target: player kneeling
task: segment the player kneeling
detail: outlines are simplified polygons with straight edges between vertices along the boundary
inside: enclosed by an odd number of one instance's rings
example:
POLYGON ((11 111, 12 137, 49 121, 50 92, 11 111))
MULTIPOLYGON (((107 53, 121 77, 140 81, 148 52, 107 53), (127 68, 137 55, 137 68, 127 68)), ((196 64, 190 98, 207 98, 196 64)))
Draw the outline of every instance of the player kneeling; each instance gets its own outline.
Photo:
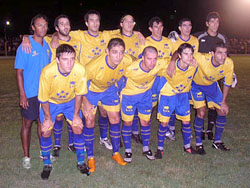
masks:
POLYGON ((82 132, 83 129, 82 116, 80 112, 80 108, 82 103, 82 96, 87 93, 87 81, 84 67, 75 61, 75 51, 73 47, 64 43, 58 47, 56 51, 56 60, 52 62, 44 68, 41 74, 39 86, 39 91, 38 98, 42 105, 40 112, 40 118, 42 125, 41 147, 44 164, 43 170, 40 177, 45 180, 49 178, 52 168, 50 157, 50 153, 52 148, 52 138, 51 136, 55 120, 57 115, 63 113, 66 119, 71 126, 74 134, 74 144, 77 156, 77 167, 80 171, 82 173, 89 175, 88 168, 84 162, 85 155, 84 146, 84 138, 82 132))

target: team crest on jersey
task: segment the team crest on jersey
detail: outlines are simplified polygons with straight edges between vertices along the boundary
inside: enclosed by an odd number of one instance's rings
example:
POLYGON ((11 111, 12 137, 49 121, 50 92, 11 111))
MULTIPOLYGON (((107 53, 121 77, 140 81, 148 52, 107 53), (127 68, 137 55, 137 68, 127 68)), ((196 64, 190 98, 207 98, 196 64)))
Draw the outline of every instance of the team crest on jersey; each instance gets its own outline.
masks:
POLYGON ((124 73, 124 69, 120 69, 118 74, 121 75, 124 73))
POLYGON ((73 88, 75 85, 75 81, 71 81, 70 84, 70 88, 73 88))
MULTIPOLYGON (((39 55, 39 53, 38 53, 34 50, 32 54, 33 57, 39 55)), ((48 51, 48 50, 47 49, 47 51, 48 51)), ((49 55, 49 54, 48 53, 48 55, 49 55)))
POLYGON ((170 112, 169 107, 170 106, 164 106, 163 108, 163 112, 165 112, 169 113, 170 112))
POLYGON ((169 49, 169 47, 167 43, 165 45, 164 43, 164 48, 169 49))
POLYGON ((72 47, 76 49, 78 47, 75 45, 72 47))
POLYGON ((102 46, 106 45, 105 40, 101 40, 100 42, 102 46))
POLYGON ((139 45, 136 41, 135 46, 137 48, 139 48, 139 45))
POLYGON ((218 71, 220 72, 216 75, 224 75, 224 70, 220 70, 222 71, 218 71))

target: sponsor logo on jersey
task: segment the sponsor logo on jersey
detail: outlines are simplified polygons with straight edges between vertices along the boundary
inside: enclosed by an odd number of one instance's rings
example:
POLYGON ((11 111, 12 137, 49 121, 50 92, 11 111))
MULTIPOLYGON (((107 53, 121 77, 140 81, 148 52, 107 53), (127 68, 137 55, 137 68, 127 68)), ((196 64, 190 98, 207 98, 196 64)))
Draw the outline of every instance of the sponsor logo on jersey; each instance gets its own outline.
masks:
POLYGON ((33 51, 32 55, 33 57, 38 55, 40 54, 35 51, 33 51))
POLYGON ((169 110, 169 106, 164 106, 163 108, 163 112, 165 112, 169 113, 170 111, 169 110))

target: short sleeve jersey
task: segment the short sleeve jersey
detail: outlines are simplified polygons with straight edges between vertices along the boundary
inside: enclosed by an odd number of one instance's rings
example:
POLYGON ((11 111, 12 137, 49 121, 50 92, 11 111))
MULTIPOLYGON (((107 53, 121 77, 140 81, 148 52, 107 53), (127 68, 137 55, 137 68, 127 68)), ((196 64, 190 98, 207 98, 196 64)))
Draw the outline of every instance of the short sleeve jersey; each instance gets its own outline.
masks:
POLYGON ((128 55, 124 54, 124 56, 121 62, 117 67, 113 68, 108 64, 108 58, 106 54, 107 53, 105 53, 100 56, 93 59, 86 65, 86 69, 88 77, 89 82, 90 80, 89 90, 95 92, 103 92, 110 87, 119 81, 122 76, 123 76, 127 66, 129 66, 133 62, 132 58, 128 55))
POLYGON ((158 51, 158 57, 162 58, 163 57, 170 57, 172 54, 172 50, 173 48, 171 40, 163 36, 162 37, 160 40, 155 39, 151 36, 147 37, 145 41, 145 45, 141 45, 140 48, 140 55, 139 55, 140 57, 142 53, 144 48, 148 46, 152 46, 156 48, 158 51))
POLYGON ((29 35, 29 39, 31 43, 32 49, 31 53, 26 54, 22 49, 21 44, 18 48, 16 57, 15 62, 15 69, 23 69, 24 87, 25 93, 27 98, 29 98, 34 97, 38 95, 38 91, 40 75, 42 70, 51 60, 51 52, 49 46, 45 40, 43 40, 43 46, 39 43, 35 42, 31 35, 30 37, 29 35))
POLYGON ((162 76, 164 76, 167 80, 167 81, 162 88, 160 92, 162 95, 171 96, 181 93, 189 92, 191 88, 191 84, 194 77, 195 73, 197 70, 197 64, 194 68, 194 66, 189 66, 185 69, 183 69, 179 66, 180 62, 180 60, 177 60, 176 65, 176 72, 171 79, 167 74, 165 70, 165 73, 164 71, 162 76))
POLYGON ((198 70, 194 78, 194 82, 199 85, 210 85, 219 80, 223 78, 224 78, 224 85, 229 86, 231 86, 233 80, 233 76, 234 66, 232 59, 231 59, 227 57, 224 64, 222 65, 216 66, 213 61, 213 56, 210 54, 193 53, 195 58, 198 63, 198 70))
POLYGON ((39 91, 38 98, 40 102, 44 103, 48 102, 56 104, 62 104, 70 101, 75 98, 76 95, 83 95, 87 94, 87 76, 85 70, 85 69, 80 63, 76 62, 75 63, 70 73, 66 74, 61 73, 58 67, 58 65, 56 61, 54 59, 54 61, 45 67, 42 72, 41 75, 39 86, 39 91))
MULTIPOLYGON (((72 46, 74 49, 76 53, 76 58, 78 61, 79 63, 80 61, 81 49, 81 45, 79 41, 75 40, 70 37, 68 41, 59 40, 59 45, 63 44, 67 44, 72 46)), ((44 38, 49 45, 52 53, 52 59, 53 61, 56 57, 56 49, 51 47, 50 43, 51 43, 52 38, 47 36, 44 38)))
POLYGON ((109 41, 112 37, 115 34, 119 32, 119 30, 107 31, 99 32, 97 36, 92 35, 87 31, 78 30, 76 31, 72 31, 70 32, 70 36, 75 40, 80 41, 80 42, 82 46, 81 57, 80 56, 81 62, 81 64, 86 65, 91 59, 104 53, 106 48, 109 41))
POLYGON ((173 52, 174 52, 178 49, 181 44, 186 43, 190 43, 188 44, 192 45, 193 48, 195 52, 198 52, 199 46, 199 42, 197 38, 191 35, 190 35, 189 39, 186 40, 182 39, 180 35, 179 35, 176 42, 173 42, 173 52))
POLYGON ((151 71, 147 71, 143 70, 142 65, 142 60, 138 60, 127 68, 127 69, 124 76, 125 76, 127 80, 124 89, 122 90, 122 94, 129 95, 134 95, 143 93, 150 89, 151 89, 155 79, 158 75, 158 73, 164 69, 167 69, 168 62, 171 60, 168 58, 158 58, 157 62, 155 66, 151 71))

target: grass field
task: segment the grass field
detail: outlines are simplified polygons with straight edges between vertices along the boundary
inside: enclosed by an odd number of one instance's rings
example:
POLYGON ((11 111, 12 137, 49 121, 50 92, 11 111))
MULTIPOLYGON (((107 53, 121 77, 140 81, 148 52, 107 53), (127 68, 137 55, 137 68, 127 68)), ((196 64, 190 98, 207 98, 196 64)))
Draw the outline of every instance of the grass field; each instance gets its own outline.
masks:
MULTIPOLYGON (((18 105, 19 99, 16 83, 15 71, 13 70, 14 59, 0 60, 0 127, 0 188, 14 187, 41 188, 46 187, 57 188, 100 187, 188 187, 219 187, 223 188, 234 187, 246 188, 250 186, 250 115, 249 111, 250 101, 250 57, 241 56, 233 56, 235 64, 235 71, 238 77, 238 84, 236 88, 231 90, 228 99, 230 110, 223 138, 224 142, 231 148, 230 152, 217 151, 211 147, 211 142, 206 140, 204 146, 207 153, 205 156, 191 156, 183 152, 183 141, 180 131, 180 123, 176 123, 177 133, 177 141, 173 142, 169 141, 165 142, 165 152, 162 160, 148 161, 142 154, 142 149, 141 145, 132 143, 133 157, 133 162, 124 167, 118 166, 111 158, 112 152, 107 150, 98 143, 99 133, 99 129, 97 125, 95 131, 96 135, 95 148, 96 164, 97 170, 88 177, 79 173, 76 167, 76 156, 66 149, 67 143, 67 130, 65 125, 63 136, 62 147, 59 159, 53 165, 53 170, 49 180, 45 181, 41 180, 40 175, 43 167, 43 163, 39 156, 39 145, 36 133, 36 123, 33 124, 32 135, 32 141, 30 151, 32 159, 32 167, 29 171, 22 168, 21 161, 23 154, 20 137, 21 121, 20 109, 18 105)), ((151 144, 151 148, 154 152, 157 147, 157 134, 158 122, 154 117, 152 125, 151 144)), ((122 148, 120 153, 124 154, 124 148, 122 148)), ((194 144, 194 138, 191 143, 194 144)))

